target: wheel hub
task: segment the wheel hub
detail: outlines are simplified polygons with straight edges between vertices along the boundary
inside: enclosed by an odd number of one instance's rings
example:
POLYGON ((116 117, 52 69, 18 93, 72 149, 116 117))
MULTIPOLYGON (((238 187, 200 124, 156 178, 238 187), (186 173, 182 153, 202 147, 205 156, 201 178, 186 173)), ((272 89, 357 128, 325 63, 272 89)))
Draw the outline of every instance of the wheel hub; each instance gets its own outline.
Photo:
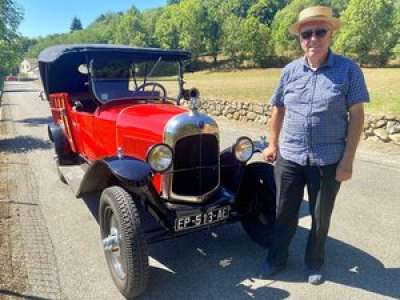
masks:
POLYGON ((114 252, 119 251, 120 247, 120 242, 117 229, 113 227, 112 229, 111 227, 110 233, 107 237, 103 239, 103 246, 105 251, 109 251, 114 252))

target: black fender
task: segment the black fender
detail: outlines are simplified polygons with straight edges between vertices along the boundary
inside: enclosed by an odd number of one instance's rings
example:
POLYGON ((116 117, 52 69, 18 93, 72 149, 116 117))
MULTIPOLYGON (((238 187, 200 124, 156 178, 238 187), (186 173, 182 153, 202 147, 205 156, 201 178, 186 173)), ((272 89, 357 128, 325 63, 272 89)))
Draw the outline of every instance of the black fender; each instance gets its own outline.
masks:
POLYGON ((237 160, 232 151, 231 146, 220 153, 220 181, 222 186, 227 189, 231 192, 235 194, 238 192, 243 175, 246 168, 246 164, 237 160))
POLYGON ((236 208, 241 217, 241 222, 244 229, 252 240, 261 246, 266 248, 270 247, 273 235, 273 231, 276 217, 276 188, 273 173, 273 166, 265 162, 255 162, 247 165, 236 201, 235 202, 236 208))
POLYGON ((78 197, 84 194, 103 190, 105 188, 113 184, 118 184, 129 190, 136 188, 144 187, 149 184, 152 174, 150 166, 145 162, 134 158, 128 157, 121 158, 115 157, 107 158, 95 162, 89 166, 83 178, 77 193, 78 197))
POLYGON ((236 209, 242 214, 247 214, 258 208, 260 206, 254 200, 262 201, 267 205, 275 209, 276 205, 276 187, 274 177, 274 167, 266 162, 258 161, 247 164, 242 175, 237 194, 235 204, 236 209))
POLYGON ((63 129, 58 125, 52 122, 48 126, 48 136, 50 140, 54 144, 55 150, 59 164, 64 165, 62 164, 67 164, 73 161, 73 153, 65 136, 63 129))

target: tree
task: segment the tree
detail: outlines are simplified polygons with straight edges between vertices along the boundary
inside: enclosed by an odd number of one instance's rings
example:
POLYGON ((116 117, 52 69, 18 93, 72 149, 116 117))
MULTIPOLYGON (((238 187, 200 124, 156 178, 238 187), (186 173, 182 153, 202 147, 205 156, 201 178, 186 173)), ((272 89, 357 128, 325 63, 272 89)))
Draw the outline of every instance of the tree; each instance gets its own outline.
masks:
POLYGON ((396 14, 395 3, 393 0, 370 0, 367 2, 363 0, 351 0, 347 8, 342 15, 343 27, 340 31, 335 42, 335 48, 336 50, 357 60, 362 64, 370 64, 380 66, 386 64, 391 55, 394 48, 399 38, 399 32, 398 19, 396 14))
POLYGON ((179 14, 178 18, 180 26, 180 46, 186 49, 190 50, 196 55, 200 54, 206 51, 205 45, 206 39, 206 33, 209 29, 208 24, 208 11, 204 4, 202 0, 185 0, 180 3, 179 8, 179 14))
POLYGON ((271 54, 272 50, 271 50, 269 38, 270 38, 270 34, 269 29, 267 25, 260 22, 256 17, 252 16, 248 16, 244 21, 242 25, 243 39, 243 48, 248 58, 252 60, 257 66, 262 67, 266 66, 268 62, 268 58, 271 54))
POLYGON ((222 48, 223 52, 232 62, 233 67, 236 68, 240 67, 241 63, 243 62, 244 56, 243 47, 245 39, 244 40, 243 25, 243 19, 233 14, 232 13, 225 21, 222 28, 223 32, 223 41, 222 48))
POLYGON ((114 35, 114 42, 116 43, 129 45, 134 46, 145 46, 145 36, 142 19, 140 12, 137 8, 133 6, 120 18, 118 23, 115 24, 114 32, 113 37, 114 35))
POLYGON ((70 27, 70 31, 72 32, 78 30, 82 30, 83 28, 81 22, 79 18, 75 16, 72 21, 70 27))
POLYGON ((20 23, 22 19, 22 15, 21 10, 17 5, 16 7, 15 1, 11 0, 0 0, 0 40, 10 41, 17 37, 17 28, 20 23))
POLYGON ((206 23, 204 27, 205 33, 205 44, 206 52, 213 57, 214 66, 216 66, 217 62, 218 55, 221 50, 222 46, 222 27, 224 19, 221 15, 220 7, 222 0, 206 0, 202 1, 207 9, 207 19, 206 23))
POLYGON ((254 17, 255 17, 261 22, 265 24, 271 25, 271 24, 276 13, 281 9, 286 6, 289 1, 290 0, 258 0, 254 5, 249 8, 248 14, 254 17))
POLYGON ((245 18, 247 16, 249 8, 256 3, 257 0, 227 0, 223 1, 220 1, 220 9, 221 13, 224 17, 228 17, 232 14, 233 14, 241 18, 245 18))
POLYGON ((0 81, 7 74, 16 70, 21 58, 21 46, 19 43, 19 37, 17 33, 17 28, 19 24, 22 19, 22 14, 20 10, 16 5, 14 1, 10 0, 0 0, 0 70, 0 81))
POLYGON ((155 8, 153 9, 149 9, 142 12, 143 28, 144 28, 145 36, 145 42, 146 46, 153 47, 160 47, 160 44, 155 34, 156 29, 156 25, 158 21, 164 10, 164 8, 155 8))
POLYGON ((179 15, 180 13, 179 9, 179 5, 170 5, 165 8, 163 12, 160 16, 155 26, 155 35, 159 43, 162 48, 167 48, 174 49, 179 48, 180 44, 180 31, 181 27, 179 19, 179 15))

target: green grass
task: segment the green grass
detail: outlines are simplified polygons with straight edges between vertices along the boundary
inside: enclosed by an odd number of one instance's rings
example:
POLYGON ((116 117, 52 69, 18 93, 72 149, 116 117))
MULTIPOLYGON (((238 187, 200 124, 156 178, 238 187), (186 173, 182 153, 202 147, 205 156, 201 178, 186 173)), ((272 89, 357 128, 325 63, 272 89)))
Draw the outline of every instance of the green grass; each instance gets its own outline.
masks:
MULTIPOLYGON (((258 69, 223 72, 219 72, 205 71, 193 73, 187 73, 184 78, 187 82, 186 87, 197 87, 200 91, 203 97, 233 101, 252 102, 268 102, 278 83, 281 71, 281 69, 258 69)), ((400 116, 400 68, 388 68, 368 69, 363 69, 371 99, 371 102, 366 105, 366 112, 374 114, 392 114, 400 116)))

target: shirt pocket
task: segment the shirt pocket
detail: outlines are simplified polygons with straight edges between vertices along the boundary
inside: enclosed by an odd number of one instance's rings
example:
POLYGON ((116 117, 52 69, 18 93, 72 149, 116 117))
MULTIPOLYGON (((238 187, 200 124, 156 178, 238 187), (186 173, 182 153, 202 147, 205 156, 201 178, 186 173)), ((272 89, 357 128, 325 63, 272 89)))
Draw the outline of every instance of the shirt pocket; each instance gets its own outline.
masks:
POLYGON ((346 109, 345 94, 345 84, 334 83, 331 83, 325 88, 326 94, 324 97, 324 110, 328 111, 329 112, 344 112, 348 109, 346 109))
POLYGON ((284 102, 285 106, 291 105, 292 104, 296 104, 305 103, 308 101, 306 95, 306 91, 307 79, 303 78, 302 78, 295 81, 288 83, 284 89, 284 102))

